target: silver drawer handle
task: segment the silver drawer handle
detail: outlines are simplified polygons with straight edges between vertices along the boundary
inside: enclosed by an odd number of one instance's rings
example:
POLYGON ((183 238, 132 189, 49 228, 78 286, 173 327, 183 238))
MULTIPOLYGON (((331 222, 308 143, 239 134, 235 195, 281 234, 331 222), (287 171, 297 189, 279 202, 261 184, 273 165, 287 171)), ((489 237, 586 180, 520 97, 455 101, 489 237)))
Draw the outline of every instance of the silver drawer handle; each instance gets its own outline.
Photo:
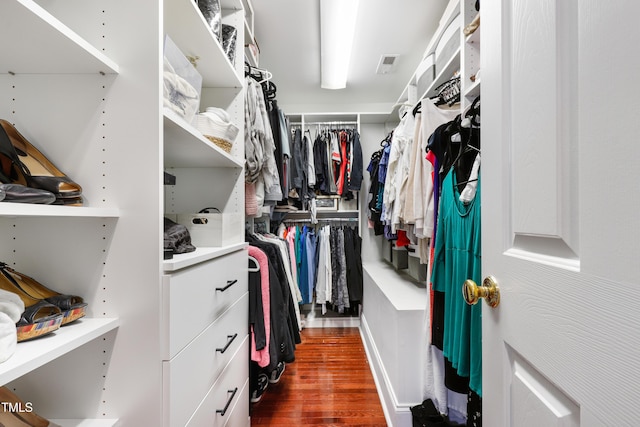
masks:
POLYGON ((227 336, 228 340, 226 344, 223 348, 218 348, 217 347, 216 352, 220 352, 222 354, 228 349, 231 344, 236 338, 239 335, 236 333, 233 335, 229 335, 227 336))
POLYGON ((222 288, 216 288, 216 291, 224 292, 225 291, 229 288, 236 283, 237 283, 238 280, 236 279, 237 280, 228 281, 226 286, 222 288))
POLYGON ((228 393, 232 393, 228 400, 226 404, 222 410, 216 410, 216 413, 220 414, 221 416, 225 416, 226 413, 230 405, 238 390, 237 386, 236 388, 232 390, 228 390, 228 393))

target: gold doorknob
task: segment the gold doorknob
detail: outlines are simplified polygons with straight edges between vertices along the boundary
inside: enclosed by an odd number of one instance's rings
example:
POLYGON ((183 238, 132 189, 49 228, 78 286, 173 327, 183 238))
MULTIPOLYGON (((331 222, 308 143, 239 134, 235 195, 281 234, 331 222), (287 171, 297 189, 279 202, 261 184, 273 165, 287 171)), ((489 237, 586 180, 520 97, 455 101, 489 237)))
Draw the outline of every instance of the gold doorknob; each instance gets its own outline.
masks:
POLYGON ((488 305, 493 308, 497 307, 500 302, 500 293, 498 284, 495 278, 491 276, 487 276, 483 281, 482 285, 478 286, 473 280, 469 279, 465 281, 462 288, 462 292, 465 300, 469 305, 474 305, 482 298, 484 298, 488 305))

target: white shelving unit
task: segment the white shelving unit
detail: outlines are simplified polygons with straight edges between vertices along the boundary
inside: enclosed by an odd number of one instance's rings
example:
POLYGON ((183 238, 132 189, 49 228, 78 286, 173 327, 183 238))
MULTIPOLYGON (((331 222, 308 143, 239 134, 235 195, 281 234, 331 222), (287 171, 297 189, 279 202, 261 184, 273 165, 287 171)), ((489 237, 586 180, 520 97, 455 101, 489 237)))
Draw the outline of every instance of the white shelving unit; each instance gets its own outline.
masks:
POLYGON ((3 40, 12 40, 0 46, 0 54, 9 61, 5 72, 9 71, 16 74, 37 73, 101 73, 116 74, 120 71, 118 65, 110 58, 63 23, 33 0, 14 0, 5 2, 2 6, 2 12, 5 17, 12 17, 4 22, 0 31, 3 40))
MULTIPOLYGON (((5 18, 0 33, 6 41, 0 48, 4 66, 0 73, 0 117, 9 121, 56 166, 83 187, 83 207, 25 205, 0 202, 0 260, 58 292, 82 296, 88 304, 86 317, 45 337, 18 344, 16 352, 0 366, 0 385, 6 385, 24 400, 32 403, 35 412, 65 427, 169 426, 168 406, 181 403, 166 400, 163 352, 165 340, 163 287, 167 275, 182 273, 233 256, 235 265, 241 266, 244 242, 221 248, 198 248, 197 252, 162 261, 163 215, 194 211, 214 205, 226 212, 244 214, 243 172, 244 145, 241 133, 229 154, 201 136, 191 125, 162 107, 162 54, 165 34, 169 34, 184 54, 198 57, 197 70, 203 75, 202 106, 224 107, 241 129, 244 118, 243 60, 245 14, 241 0, 223 0, 223 22, 238 28, 238 55, 231 64, 192 0, 167 0, 155 3, 120 0, 70 0, 65 2, 10 0, 0 3, 0 14, 5 18), (165 169, 177 175, 177 186, 163 189, 162 177, 165 169)), ((249 425, 246 381, 240 357, 231 372, 221 366, 225 381, 239 381, 238 403, 233 405, 233 420, 205 412, 198 414, 206 425, 249 425)), ((225 268, 208 266, 215 276, 225 268)), ((191 375, 198 375, 198 366, 193 365, 191 375)), ((244 354, 245 344, 235 354, 244 354)))
MULTIPOLYGON (((254 35, 254 13, 251 1, 247 0, 241 0, 245 11, 245 23, 244 27, 245 31, 245 45, 250 44, 255 44, 257 47, 257 42, 254 35)), ((259 59, 248 47, 244 49, 245 54, 245 58, 249 63, 251 65, 257 67, 259 66, 259 59)))
POLYGON ((60 329, 47 338, 28 341, 19 345, 14 356, 0 365, 0 382, 6 384, 32 371, 90 341, 118 327, 118 319, 95 318, 81 320, 77 323, 60 329))
MULTIPOLYGON (((363 307, 361 332, 367 353, 377 380, 379 392, 389 425, 411 425, 410 407, 423 401, 422 349, 426 348, 424 322, 428 299, 424 281, 420 282, 408 274, 409 270, 396 270, 392 264, 383 259, 385 246, 390 258, 395 251, 384 245, 372 233, 364 238, 363 245, 375 246, 380 250, 379 259, 369 259, 363 263, 364 279, 364 299, 368 302, 363 307), (393 342, 397 330, 403 330, 406 335, 415 339, 393 342)), ((440 20, 439 26, 426 48, 423 59, 435 54, 436 49, 447 28, 456 18, 460 17, 459 41, 457 47, 451 50, 450 56, 434 60, 442 66, 434 68, 434 80, 422 90, 418 91, 418 79, 424 70, 419 67, 409 81, 392 111, 385 120, 388 125, 400 121, 399 110, 404 104, 411 108, 423 99, 437 95, 436 88, 459 73, 461 81, 461 94, 460 111, 469 106, 480 93, 480 78, 472 82, 469 77, 479 71, 480 29, 468 37, 463 36, 462 29, 471 22, 476 14, 473 0, 450 0, 440 20)), ((416 264, 415 254, 408 254, 408 263, 416 264)), ((419 276, 420 271, 416 270, 414 276, 419 276)))

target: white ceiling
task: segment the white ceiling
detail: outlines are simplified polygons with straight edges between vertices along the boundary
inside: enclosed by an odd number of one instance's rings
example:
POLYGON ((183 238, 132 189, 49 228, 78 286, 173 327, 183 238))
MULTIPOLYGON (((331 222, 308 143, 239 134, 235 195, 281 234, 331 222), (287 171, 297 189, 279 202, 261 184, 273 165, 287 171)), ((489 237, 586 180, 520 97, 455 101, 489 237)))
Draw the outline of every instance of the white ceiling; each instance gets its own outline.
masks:
POLYGON ((320 28, 319 21, 320 9, 319 0, 253 0, 255 37, 260 48, 259 66, 272 72, 274 83, 277 87, 277 101, 287 114, 313 112, 390 112, 417 67, 447 5, 447 0, 360 0, 353 50, 346 90, 329 90, 320 88, 320 28), (394 72, 378 76, 375 72, 382 54, 399 54, 394 72))

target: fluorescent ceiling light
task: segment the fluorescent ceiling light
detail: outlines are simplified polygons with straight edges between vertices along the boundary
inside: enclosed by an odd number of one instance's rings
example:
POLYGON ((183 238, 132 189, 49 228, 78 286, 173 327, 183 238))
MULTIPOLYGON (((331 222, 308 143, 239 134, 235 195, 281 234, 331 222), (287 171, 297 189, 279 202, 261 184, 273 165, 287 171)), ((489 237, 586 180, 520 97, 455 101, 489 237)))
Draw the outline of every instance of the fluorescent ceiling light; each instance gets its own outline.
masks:
POLYGON ((355 31, 358 4, 358 0, 321 0, 320 4, 321 46, 321 87, 325 89, 345 89, 355 31))

